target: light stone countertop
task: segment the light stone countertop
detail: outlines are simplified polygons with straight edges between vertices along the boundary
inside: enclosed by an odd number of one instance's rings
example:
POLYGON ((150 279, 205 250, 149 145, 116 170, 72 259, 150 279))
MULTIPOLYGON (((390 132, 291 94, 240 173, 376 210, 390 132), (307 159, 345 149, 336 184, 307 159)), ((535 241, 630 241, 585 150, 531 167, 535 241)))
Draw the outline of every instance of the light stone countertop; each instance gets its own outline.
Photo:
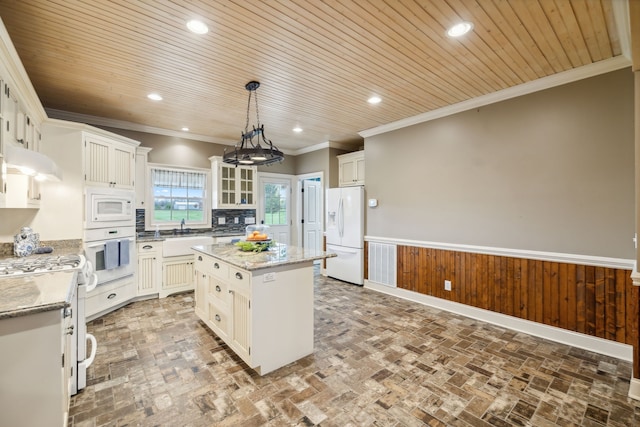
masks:
POLYGON ((136 243, 153 242, 160 242, 169 239, 188 237, 199 237, 203 236, 212 237, 244 237, 246 233, 234 232, 213 232, 209 231, 205 232, 194 232, 176 235, 167 233, 161 233, 159 237, 155 237, 155 232, 151 231, 145 231, 136 233, 136 243))
POLYGON ((213 257, 239 268, 250 271, 295 264, 338 256, 335 254, 317 250, 309 250, 299 247, 282 244, 278 244, 266 251, 257 253, 241 251, 239 247, 233 244, 219 244, 215 245, 200 245, 191 247, 196 251, 213 257))
POLYGON ((0 277, 0 319, 17 317, 45 311, 62 309, 70 305, 75 285, 77 272, 73 270, 60 271, 34 274, 15 277, 0 277))

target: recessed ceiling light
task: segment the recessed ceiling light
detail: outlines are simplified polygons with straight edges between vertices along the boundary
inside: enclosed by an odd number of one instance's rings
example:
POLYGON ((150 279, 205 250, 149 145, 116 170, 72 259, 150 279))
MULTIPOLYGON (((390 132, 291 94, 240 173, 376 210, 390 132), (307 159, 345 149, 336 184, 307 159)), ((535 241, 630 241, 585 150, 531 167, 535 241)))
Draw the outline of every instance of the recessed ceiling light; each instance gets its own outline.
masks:
POLYGON ((155 93, 151 93, 146 96, 151 100, 157 101, 161 101, 163 98, 159 94, 155 93))
POLYGON ((196 20, 191 20, 186 24, 188 29, 192 32, 196 34, 205 34, 208 32, 208 28, 206 24, 205 25, 202 21, 196 20))
POLYGON ((381 98, 377 96, 373 96, 369 98, 367 102, 371 104, 377 104, 381 102, 381 98))
POLYGON ((303 129, 301 127, 297 126, 292 129, 292 130, 297 133, 299 133, 303 131, 303 129))
POLYGON ((467 33, 473 29, 473 24, 470 22, 465 21, 454 25, 447 30, 447 35, 450 37, 459 37, 467 33))
POLYGON ((187 127, 182 127, 181 130, 187 132, 189 131, 189 128, 187 127))

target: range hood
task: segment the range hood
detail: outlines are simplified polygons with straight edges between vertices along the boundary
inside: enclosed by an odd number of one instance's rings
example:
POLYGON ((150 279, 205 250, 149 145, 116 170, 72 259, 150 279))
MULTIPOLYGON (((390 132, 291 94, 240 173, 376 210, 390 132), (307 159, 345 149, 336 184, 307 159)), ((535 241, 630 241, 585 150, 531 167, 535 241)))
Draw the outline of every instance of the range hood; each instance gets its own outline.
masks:
POLYGON ((8 169, 15 169, 24 174, 34 176, 40 180, 51 180, 58 181, 62 180, 62 172, 51 158, 41 153, 16 146, 12 144, 6 144, 4 151, 4 161, 8 169))

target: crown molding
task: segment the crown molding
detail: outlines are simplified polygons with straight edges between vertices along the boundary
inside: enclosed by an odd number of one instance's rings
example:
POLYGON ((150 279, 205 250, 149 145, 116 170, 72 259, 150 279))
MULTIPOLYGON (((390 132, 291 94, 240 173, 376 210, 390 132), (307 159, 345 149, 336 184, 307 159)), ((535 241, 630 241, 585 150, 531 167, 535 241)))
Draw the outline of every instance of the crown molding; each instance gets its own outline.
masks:
MULTIPOLYGON (((147 133, 167 136, 199 141, 213 143, 226 146, 234 146, 236 142, 230 142, 227 140, 223 140, 204 135, 172 130, 125 121, 78 113, 68 112, 68 111, 46 108, 47 115, 51 118, 74 122, 84 123, 95 126, 100 126, 113 128, 147 133)), ((280 149, 284 154, 291 155, 297 155, 295 150, 280 149)))
POLYGON ((631 61, 632 60, 631 45, 630 15, 629 8, 629 0, 613 1, 612 6, 613 15, 617 30, 622 55, 631 61))
POLYGON ((612 58, 545 77, 529 82, 454 104, 435 110, 359 132, 360 137, 366 138, 455 114, 510 99, 558 86, 592 77, 631 66, 631 61, 622 55, 612 58))
MULTIPOLYGON (((358 147, 352 144, 348 144, 340 143, 332 141, 327 141, 322 143, 321 143, 299 149, 294 151, 293 155, 299 155, 328 148, 333 148, 340 149, 348 151, 356 149, 356 151, 358 147)), ((358 143, 358 145, 362 145, 362 143, 358 143)))
POLYGON ((84 123, 95 126, 100 126, 126 130, 156 134, 181 138, 199 140, 199 141, 215 143, 223 145, 231 145, 226 141, 218 140, 208 136, 179 131, 172 130, 150 126, 140 124, 131 122, 90 115, 49 108, 46 108, 47 115, 51 118, 75 122, 84 123))

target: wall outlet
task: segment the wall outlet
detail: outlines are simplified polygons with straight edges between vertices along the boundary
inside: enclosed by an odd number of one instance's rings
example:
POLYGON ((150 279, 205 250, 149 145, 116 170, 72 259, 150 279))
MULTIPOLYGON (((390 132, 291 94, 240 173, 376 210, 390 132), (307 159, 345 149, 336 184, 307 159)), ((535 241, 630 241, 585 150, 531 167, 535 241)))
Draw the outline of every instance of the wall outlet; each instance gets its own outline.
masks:
POLYGON ((254 224, 256 223, 255 218, 256 217, 245 217, 244 222, 246 224, 254 224))
POLYGON ((224 217, 218 217, 217 221, 219 225, 224 225, 226 222, 226 218, 224 217))
POLYGON ((239 217, 235 217, 234 219, 234 223, 237 224, 239 223, 239 217))
POLYGON ((274 272, 268 272, 270 273, 265 273, 263 276, 263 282, 268 282, 275 281, 276 279, 276 273, 274 272))
POLYGON ((444 290, 447 291, 451 291, 452 287, 451 281, 449 280, 445 280, 444 283, 444 290))

